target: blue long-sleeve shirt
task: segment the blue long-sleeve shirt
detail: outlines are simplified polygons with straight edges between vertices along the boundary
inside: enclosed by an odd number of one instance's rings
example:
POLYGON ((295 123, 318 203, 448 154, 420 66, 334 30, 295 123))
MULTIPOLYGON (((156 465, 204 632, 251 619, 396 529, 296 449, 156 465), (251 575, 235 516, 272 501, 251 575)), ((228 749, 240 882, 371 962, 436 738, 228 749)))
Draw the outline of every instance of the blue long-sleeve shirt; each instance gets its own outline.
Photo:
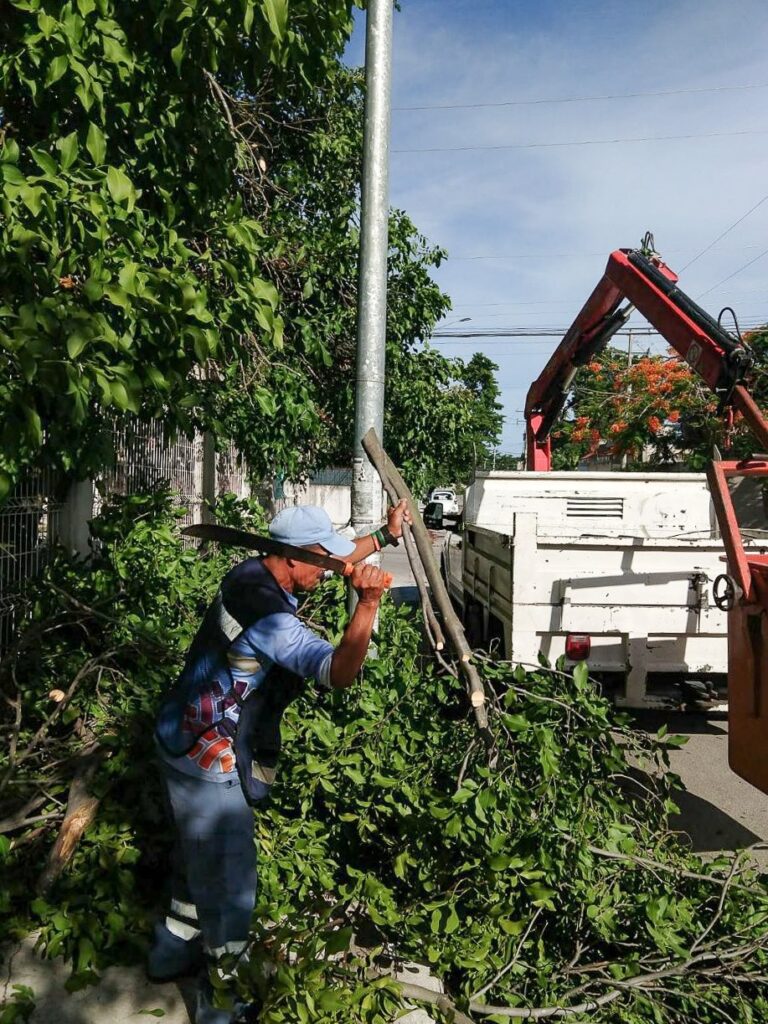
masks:
POLYGON ((156 726, 161 758, 183 772, 217 782, 227 782, 236 770, 233 739, 245 700, 268 684, 275 693, 267 709, 258 712, 270 721, 248 721, 251 731, 267 730, 269 742, 279 747, 279 718, 293 694, 290 681, 314 678, 323 686, 330 686, 330 669, 334 647, 298 619, 296 598, 280 586, 258 557, 243 561, 227 574, 195 637, 176 687, 161 708, 156 726))

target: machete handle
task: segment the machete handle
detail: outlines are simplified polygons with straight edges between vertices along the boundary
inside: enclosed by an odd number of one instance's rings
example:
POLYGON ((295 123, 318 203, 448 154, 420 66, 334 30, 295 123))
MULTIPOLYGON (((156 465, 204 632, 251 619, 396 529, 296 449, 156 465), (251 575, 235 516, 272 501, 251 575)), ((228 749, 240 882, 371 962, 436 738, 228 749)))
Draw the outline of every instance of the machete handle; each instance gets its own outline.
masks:
MULTIPOLYGON (((342 574, 345 577, 350 577, 355 567, 353 563, 349 562, 345 562, 342 574)), ((391 587, 393 580, 393 575, 387 572, 383 573, 385 590, 391 587)))

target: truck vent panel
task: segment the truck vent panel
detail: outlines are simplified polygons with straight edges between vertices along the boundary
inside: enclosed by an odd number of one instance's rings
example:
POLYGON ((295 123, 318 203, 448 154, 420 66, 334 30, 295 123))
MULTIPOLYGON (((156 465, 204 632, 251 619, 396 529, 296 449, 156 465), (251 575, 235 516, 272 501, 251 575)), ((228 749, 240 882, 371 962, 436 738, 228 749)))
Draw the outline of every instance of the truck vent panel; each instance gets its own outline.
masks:
POLYGON ((566 517, 571 518, 600 518, 621 519, 623 516, 624 498, 607 497, 603 498, 591 496, 578 497, 574 496, 566 499, 566 517))

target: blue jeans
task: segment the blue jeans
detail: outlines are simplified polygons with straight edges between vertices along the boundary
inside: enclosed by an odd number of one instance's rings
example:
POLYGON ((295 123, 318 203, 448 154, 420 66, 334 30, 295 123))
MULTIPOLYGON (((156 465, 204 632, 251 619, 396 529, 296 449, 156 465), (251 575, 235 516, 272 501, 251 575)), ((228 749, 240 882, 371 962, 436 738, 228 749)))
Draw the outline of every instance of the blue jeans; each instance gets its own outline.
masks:
POLYGON ((247 942, 256 895, 257 879, 253 811, 245 801, 237 775, 221 784, 184 774, 161 761, 161 770, 172 811, 176 832, 171 893, 173 905, 194 905, 205 954, 213 960, 226 953, 239 954, 247 942))

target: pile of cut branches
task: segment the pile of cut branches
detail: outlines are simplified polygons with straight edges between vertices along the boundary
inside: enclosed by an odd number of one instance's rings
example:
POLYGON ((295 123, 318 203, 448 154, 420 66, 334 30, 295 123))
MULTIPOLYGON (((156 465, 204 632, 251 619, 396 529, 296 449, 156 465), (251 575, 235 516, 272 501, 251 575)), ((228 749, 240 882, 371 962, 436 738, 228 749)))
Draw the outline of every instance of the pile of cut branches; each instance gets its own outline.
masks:
MULTIPOLYGON (((376 659, 367 663, 359 686, 325 697, 309 689, 286 713, 284 756, 271 804, 256 814, 261 883, 250 962, 239 971, 244 989, 260 988, 265 999, 264 1022, 371 1023, 394 1020, 405 1001, 425 1003, 434 1019, 449 1022, 563 1018, 620 1024, 717 1024, 768 1020, 768 886, 743 857, 703 863, 682 846, 668 828, 676 779, 665 771, 670 736, 647 739, 615 715, 583 670, 526 672, 503 662, 478 659, 496 748, 493 769, 462 688, 448 671, 423 655, 421 630, 411 611, 383 604, 376 659), (403 979, 403 963, 425 963, 445 988, 440 996, 403 979)), ((167 852, 168 834, 150 764, 152 715, 231 556, 183 548, 167 497, 124 501, 96 523, 99 556, 90 565, 58 561, 29 603, 30 622, 2 669, 4 743, 0 757, 5 928, 38 928, 47 951, 73 959, 73 987, 97 980, 101 968, 139 956, 161 894, 150 882, 167 852), (89 766, 85 789, 98 802, 66 869, 55 879, 43 875, 66 813, 70 785, 83 761, 89 766)), ((336 581, 306 603, 302 613, 333 640, 346 623, 342 584, 336 581)), ((252 525, 234 505, 228 521, 252 525)))

